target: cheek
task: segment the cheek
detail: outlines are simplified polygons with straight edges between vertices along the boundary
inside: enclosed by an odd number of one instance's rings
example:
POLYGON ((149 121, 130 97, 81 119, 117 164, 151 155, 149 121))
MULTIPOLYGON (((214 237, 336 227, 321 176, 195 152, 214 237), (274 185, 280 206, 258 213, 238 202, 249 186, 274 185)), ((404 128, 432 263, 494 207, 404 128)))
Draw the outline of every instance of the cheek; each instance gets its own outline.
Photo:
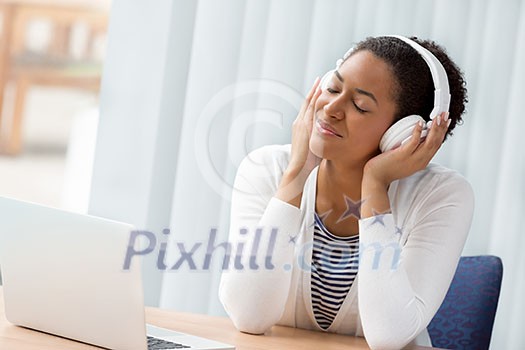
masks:
POLYGON ((352 133, 354 133, 355 137, 361 146, 369 151, 379 148, 379 144, 382 137, 386 131, 388 127, 383 121, 376 118, 370 119, 371 120, 366 120, 358 125, 355 124, 347 126, 351 129, 356 130, 352 133))
MULTIPOLYGON (((316 133, 315 129, 312 129, 312 132, 310 136, 309 143, 309 147, 311 152, 316 156, 321 158, 325 158, 327 157, 325 153, 326 153, 325 143, 320 136, 316 133)), ((315 128, 315 125, 312 127, 315 128)))
POLYGON ((373 131, 374 133, 374 138, 378 140, 378 143, 388 128, 388 125, 386 125, 383 123, 378 123, 378 124, 373 131))

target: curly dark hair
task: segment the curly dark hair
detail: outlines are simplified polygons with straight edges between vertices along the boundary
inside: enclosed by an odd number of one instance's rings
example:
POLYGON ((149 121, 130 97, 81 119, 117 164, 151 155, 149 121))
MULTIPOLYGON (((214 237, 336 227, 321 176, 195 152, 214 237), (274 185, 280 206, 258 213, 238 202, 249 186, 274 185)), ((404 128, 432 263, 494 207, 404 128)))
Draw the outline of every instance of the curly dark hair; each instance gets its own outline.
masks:
MULTIPOLYGON (((352 54, 362 50, 369 51, 379 58, 383 59, 390 67, 396 79, 395 91, 393 93, 397 101, 397 109, 394 123, 403 117, 413 114, 421 115, 427 122, 431 119, 429 115, 433 108, 434 96, 434 85, 428 65, 416 50, 399 38, 382 36, 383 37, 369 37, 355 45, 352 54)), ((452 120, 444 139, 453 135, 452 131, 458 123, 460 126, 463 122, 462 115, 465 110, 465 106, 468 101, 467 95, 466 82, 460 69, 450 58, 445 49, 434 42, 429 40, 422 40, 415 37, 410 38, 431 52, 442 64, 447 74, 451 97, 448 118, 452 120)))

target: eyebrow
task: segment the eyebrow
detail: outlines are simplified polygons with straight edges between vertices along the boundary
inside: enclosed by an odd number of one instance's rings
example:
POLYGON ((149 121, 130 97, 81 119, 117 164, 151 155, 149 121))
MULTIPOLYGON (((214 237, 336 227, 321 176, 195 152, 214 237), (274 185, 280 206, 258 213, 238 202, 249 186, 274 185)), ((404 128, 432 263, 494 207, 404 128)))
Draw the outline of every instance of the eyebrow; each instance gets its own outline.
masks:
MULTIPOLYGON (((353 89, 358 93, 369 97, 378 105, 379 105, 377 100, 374 95, 370 92, 358 88, 353 89)), ((334 75, 342 82, 344 82, 344 80, 340 74, 336 69, 334 73, 334 75)))

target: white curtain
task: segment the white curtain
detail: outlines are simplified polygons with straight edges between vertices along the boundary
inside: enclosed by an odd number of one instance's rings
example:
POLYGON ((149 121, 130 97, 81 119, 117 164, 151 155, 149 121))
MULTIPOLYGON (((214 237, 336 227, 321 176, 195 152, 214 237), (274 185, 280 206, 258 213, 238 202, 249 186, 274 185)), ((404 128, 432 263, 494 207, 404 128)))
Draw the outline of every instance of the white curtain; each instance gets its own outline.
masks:
MULTIPOLYGON (((476 211, 464 255, 493 254, 503 258, 504 278, 492 343, 494 349, 525 349, 522 327, 525 322, 525 253, 525 234, 518 219, 525 211, 525 138, 520 135, 525 128, 525 67, 525 4, 519 0, 439 0, 431 1, 409 0, 220 0, 178 1, 114 0, 109 38, 108 61, 103 80, 101 112, 90 212, 126 219, 156 232, 161 240, 161 227, 171 228, 166 265, 171 266, 181 258, 181 246, 187 253, 195 247, 193 270, 186 259, 177 270, 160 274, 146 285, 149 304, 181 310, 224 315, 217 293, 224 247, 214 248, 211 269, 202 270, 210 233, 217 232, 215 246, 226 240, 228 232, 230 188, 239 162, 247 152, 263 145, 290 142, 290 128, 303 97, 317 75, 322 75, 354 43, 368 36, 395 33, 433 39, 445 47, 465 73, 470 99, 464 121, 440 150, 434 161, 458 170, 472 183, 476 196, 476 211), (116 185, 107 177, 127 176, 133 167, 140 167, 141 174, 134 174, 133 181, 116 185), (116 162, 120 152, 126 152, 126 145, 139 152, 140 158, 116 162), (144 199, 140 207, 113 197, 139 191, 133 200, 144 199), (136 138, 121 134, 130 124, 136 138), (128 75, 120 74, 114 72, 127 69, 128 75), (151 89, 159 96, 152 101, 151 89), (123 53, 122 44, 132 51, 123 53), (140 130, 147 120, 147 131, 140 130), (121 206, 115 212, 113 202, 121 206), (141 90, 148 100, 141 99, 141 90), (139 70, 140 79, 133 76, 139 70), (118 150, 111 149, 116 142, 118 150)), ((144 270, 149 277, 157 274, 154 258, 144 270)))

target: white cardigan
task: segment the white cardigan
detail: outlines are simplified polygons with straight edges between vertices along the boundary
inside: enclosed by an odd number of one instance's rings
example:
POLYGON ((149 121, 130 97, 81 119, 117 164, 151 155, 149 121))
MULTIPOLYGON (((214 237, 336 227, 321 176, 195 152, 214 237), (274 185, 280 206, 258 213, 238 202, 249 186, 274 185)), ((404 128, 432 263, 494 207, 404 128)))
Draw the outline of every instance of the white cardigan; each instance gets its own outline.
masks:
MULTIPOLYGON (((359 220, 360 250, 359 272, 328 332, 364 336, 372 349, 399 349, 408 344, 431 345, 426 328, 442 302, 452 279, 470 227, 473 213, 474 199, 472 188, 465 178, 455 171, 431 163, 427 168, 408 177, 392 182, 388 190, 392 213, 359 220)), ((230 240, 233 249, 229 269, 223 272, 219 289, 219 297, 226 311, 236 327, 241 331, 257 334, 263 333, 275 324, 321 331, 313 316, 310 283, 310 269, 318 166, 313 170, 305 183, 300 209, 274 197, 290 158, 291 144, 266 146, 253 151, 241 162, 236 175, 231 205, 230 240), (271 252, 270 261, 274 269, 265 268, 267 250, 271 252), (243 271, 234 266, 234 260, 243 264, 243 271), (258 264, 258 269, 254 269, 254 262, 258 264), (256 228, 263 229, 257 234, 256 228)))

